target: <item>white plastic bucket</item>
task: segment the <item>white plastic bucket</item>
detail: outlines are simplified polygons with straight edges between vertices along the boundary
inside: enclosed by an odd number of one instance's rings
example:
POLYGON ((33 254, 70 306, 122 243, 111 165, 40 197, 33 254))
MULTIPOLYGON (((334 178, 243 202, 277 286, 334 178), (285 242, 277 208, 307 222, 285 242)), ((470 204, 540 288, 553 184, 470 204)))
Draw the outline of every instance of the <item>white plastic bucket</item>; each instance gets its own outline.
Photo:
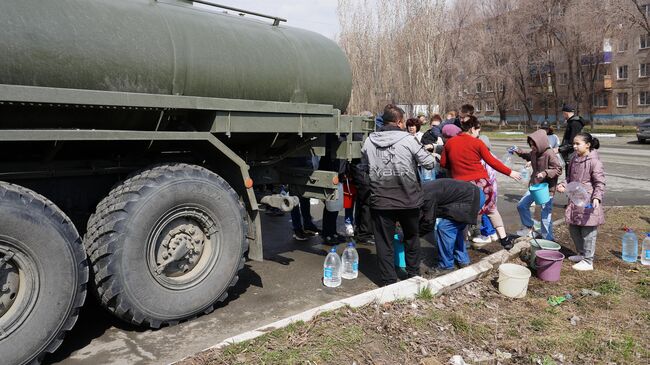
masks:
POLYGON ((508 297, 515 298, 521 298, 526 295, 529 279, 531 275, 531 271, 527 268, 520 265, 506 263, 499 266, 499 276, 498 280, 500 293, 508 297))

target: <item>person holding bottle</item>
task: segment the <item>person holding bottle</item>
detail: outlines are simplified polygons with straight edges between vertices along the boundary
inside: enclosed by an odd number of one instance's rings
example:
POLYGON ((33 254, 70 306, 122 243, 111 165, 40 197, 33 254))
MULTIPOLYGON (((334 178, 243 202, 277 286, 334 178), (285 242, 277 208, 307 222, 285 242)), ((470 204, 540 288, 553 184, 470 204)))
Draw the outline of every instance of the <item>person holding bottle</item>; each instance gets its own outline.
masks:
MULTIPOLYGON (((528 136, 527 141, 532 151, 526 152, 518 148, 515 153, 520 157, 531 163, 532 171, 528 185, 532 185, 547 182, 551 199, 541 207, 541 233, 544 239, 554 241, 552 225, 552 216, 553 198, 556 188, 558 178, 562 173, 562 167, 554 151, 550 146, 546 131, 541 129, 534 132, 528 136)), ((517 207, 523 228, 516 232, 517 235, 523 237, 533 237, 533 222, 529 208, 535 200, 528 189, 520 200, 517 207)))
MULTIPOLYGON (((485 202, 478 214, 487 214, 496 231, 501 244, 504 248, 509 249, 513 246, 513 239, 507 236, 503 221, 497 209, 496 202, 496 195, 486 170, 481 163, 482 160, 499 172, 516 180, 522 180, 519 172, 511 170, 492 155, 485 144, 477 138, 480 132, 481 124, 475 116, 466 114, 461 122, 461 133, 446 142, 442 152, 440 164, 443 168, 448 169, 452 178, 459 180, 470 182, 482 189, 485 196, 485 202)), ((443 135, 445 132, 446 125, 443 129, 443 135)))
POLYGON ((593 270, 597 233, 597 227, 605 223, 605 216, 602 204, 606 185, 605 172, 597 151, 600 145, 598 139, 587 133, 578 133, 573 140, 574 155, 569 162, 566 182, 560 183, 556 190, 560 192, 565 192, 567 183, 580 182, 591 196, 591 204, 580 208, 570 200, 565 212, 565 219, 569 226, 569 232, 576 247, 577 255, 570 256, 569 260, 577 263, 573 265, 573 269, 581 271, 593 270))

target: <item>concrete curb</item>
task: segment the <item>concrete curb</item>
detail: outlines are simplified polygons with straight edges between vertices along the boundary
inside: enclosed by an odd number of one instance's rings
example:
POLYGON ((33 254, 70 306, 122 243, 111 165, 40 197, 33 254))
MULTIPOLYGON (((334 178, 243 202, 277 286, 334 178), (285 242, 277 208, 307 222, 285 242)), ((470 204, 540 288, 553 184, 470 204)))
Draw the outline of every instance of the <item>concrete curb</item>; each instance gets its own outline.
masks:
MULTIPOLYGON (((381 303, 390 302, 401 299, 413 299, 422 289, 427 288, 435 295, 443 294, 477 279, 485 276, 494 269, 517 256, 522 252, 530 248, 529 238, 518 238, 510 251, 503 249, 484 258, 476 263, 442 276, 428 280, 421 277, 416 277, 350 297, 325 304, 244 333, 229 338, 215 345, 200 351, 215 350, 230 345, 257 338, 271 331, 285 327, 298 321, 309 321, 319 314, 347 306, 354 308, 363 306, 374 302, 381 303)), ((182 361, 194 355, 192 355, 178 361, 182 361)))

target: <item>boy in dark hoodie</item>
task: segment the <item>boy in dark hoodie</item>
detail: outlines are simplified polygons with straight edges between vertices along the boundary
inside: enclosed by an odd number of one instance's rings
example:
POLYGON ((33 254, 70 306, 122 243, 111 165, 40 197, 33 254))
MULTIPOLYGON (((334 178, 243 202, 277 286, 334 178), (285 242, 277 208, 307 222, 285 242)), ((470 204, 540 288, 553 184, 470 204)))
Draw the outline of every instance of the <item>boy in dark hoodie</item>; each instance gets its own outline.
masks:
MULTIPOLYGON (((562 166, 555 153, 550 147, 546 131, 541 129, 529 135, 527 139, 528 143, 531 148, 531 152, 525 152, 519 149, 515 151, 516 154, 526 160, 531 162, 532 172, 529 184, 530 185, 546 182, 549 186, 549 191, 551 198, 546 204, 542 205, 541 218, 541 233, 544 239, 554 241, 552 226, 552 215, 553 198, 558 178, 562 172, 562 166)), ((532 237, 534 232, 532 232, 533 222, 529 208, 534 201, 530 191, 528 190, 519 202, 517 207, 523 227, 522 229, 517 232, 517 235, 532 237)))

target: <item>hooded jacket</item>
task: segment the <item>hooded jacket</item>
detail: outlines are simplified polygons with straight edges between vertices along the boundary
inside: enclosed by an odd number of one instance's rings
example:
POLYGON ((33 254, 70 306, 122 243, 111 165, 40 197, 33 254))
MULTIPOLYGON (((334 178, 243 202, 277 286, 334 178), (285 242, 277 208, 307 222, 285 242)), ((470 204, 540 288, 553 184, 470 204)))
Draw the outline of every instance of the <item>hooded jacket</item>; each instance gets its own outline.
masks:
POLYGON ((558 179, 562 172, 562 166, 556 155, 550 147, 546 130, 540 129, 527 137, 534 142, 535 147, 529 152, 519 152, 518 155, 528 161, 531 161, 532 172, 529 185, 537 184, 544 182, 548 183, 550 193, 554 194, 558 179), (538 179, 537 174, 541 172, 545 176, 538 179))
POLYGON ((591 200, 598 199, 601 203, 598 208, 593 208, 579 207, 569 200, 565 213, 565 218, 566 222, 573 225, 586 226, 596 226, 604 224, 605 220, 605 216, 603 206, 603 201, 606 183, 605 175, 603 165, 599 158, 598 152, 594 151, 590 151, 586 156, 580 156, 576 153, 569 163, 569 168, 567 172, 567 181, 561 185, 566 186, 566 183, 575 182, 580 182, 591 196, 591 200))
POLYGON ((395 126, 386 126, 379 132, 371 133, 364 143, 362 150, 361 165, 367 168, 370 187, 370 206, 374 209, 410 209, 419 208, 423 202, 423 197, 417 169, 418 165, 431 170, 434 166, 434 156, 425 150, 415 137, 395 126))
POLYGON ((559 148, 559 152, 564 156, 569 156, 573 151, 573 140, 576 135, 581 132, 584 126, 584 122, 580 116, 574 114, 567 121, 567 125, 563 137, 562 141, 559 148))

